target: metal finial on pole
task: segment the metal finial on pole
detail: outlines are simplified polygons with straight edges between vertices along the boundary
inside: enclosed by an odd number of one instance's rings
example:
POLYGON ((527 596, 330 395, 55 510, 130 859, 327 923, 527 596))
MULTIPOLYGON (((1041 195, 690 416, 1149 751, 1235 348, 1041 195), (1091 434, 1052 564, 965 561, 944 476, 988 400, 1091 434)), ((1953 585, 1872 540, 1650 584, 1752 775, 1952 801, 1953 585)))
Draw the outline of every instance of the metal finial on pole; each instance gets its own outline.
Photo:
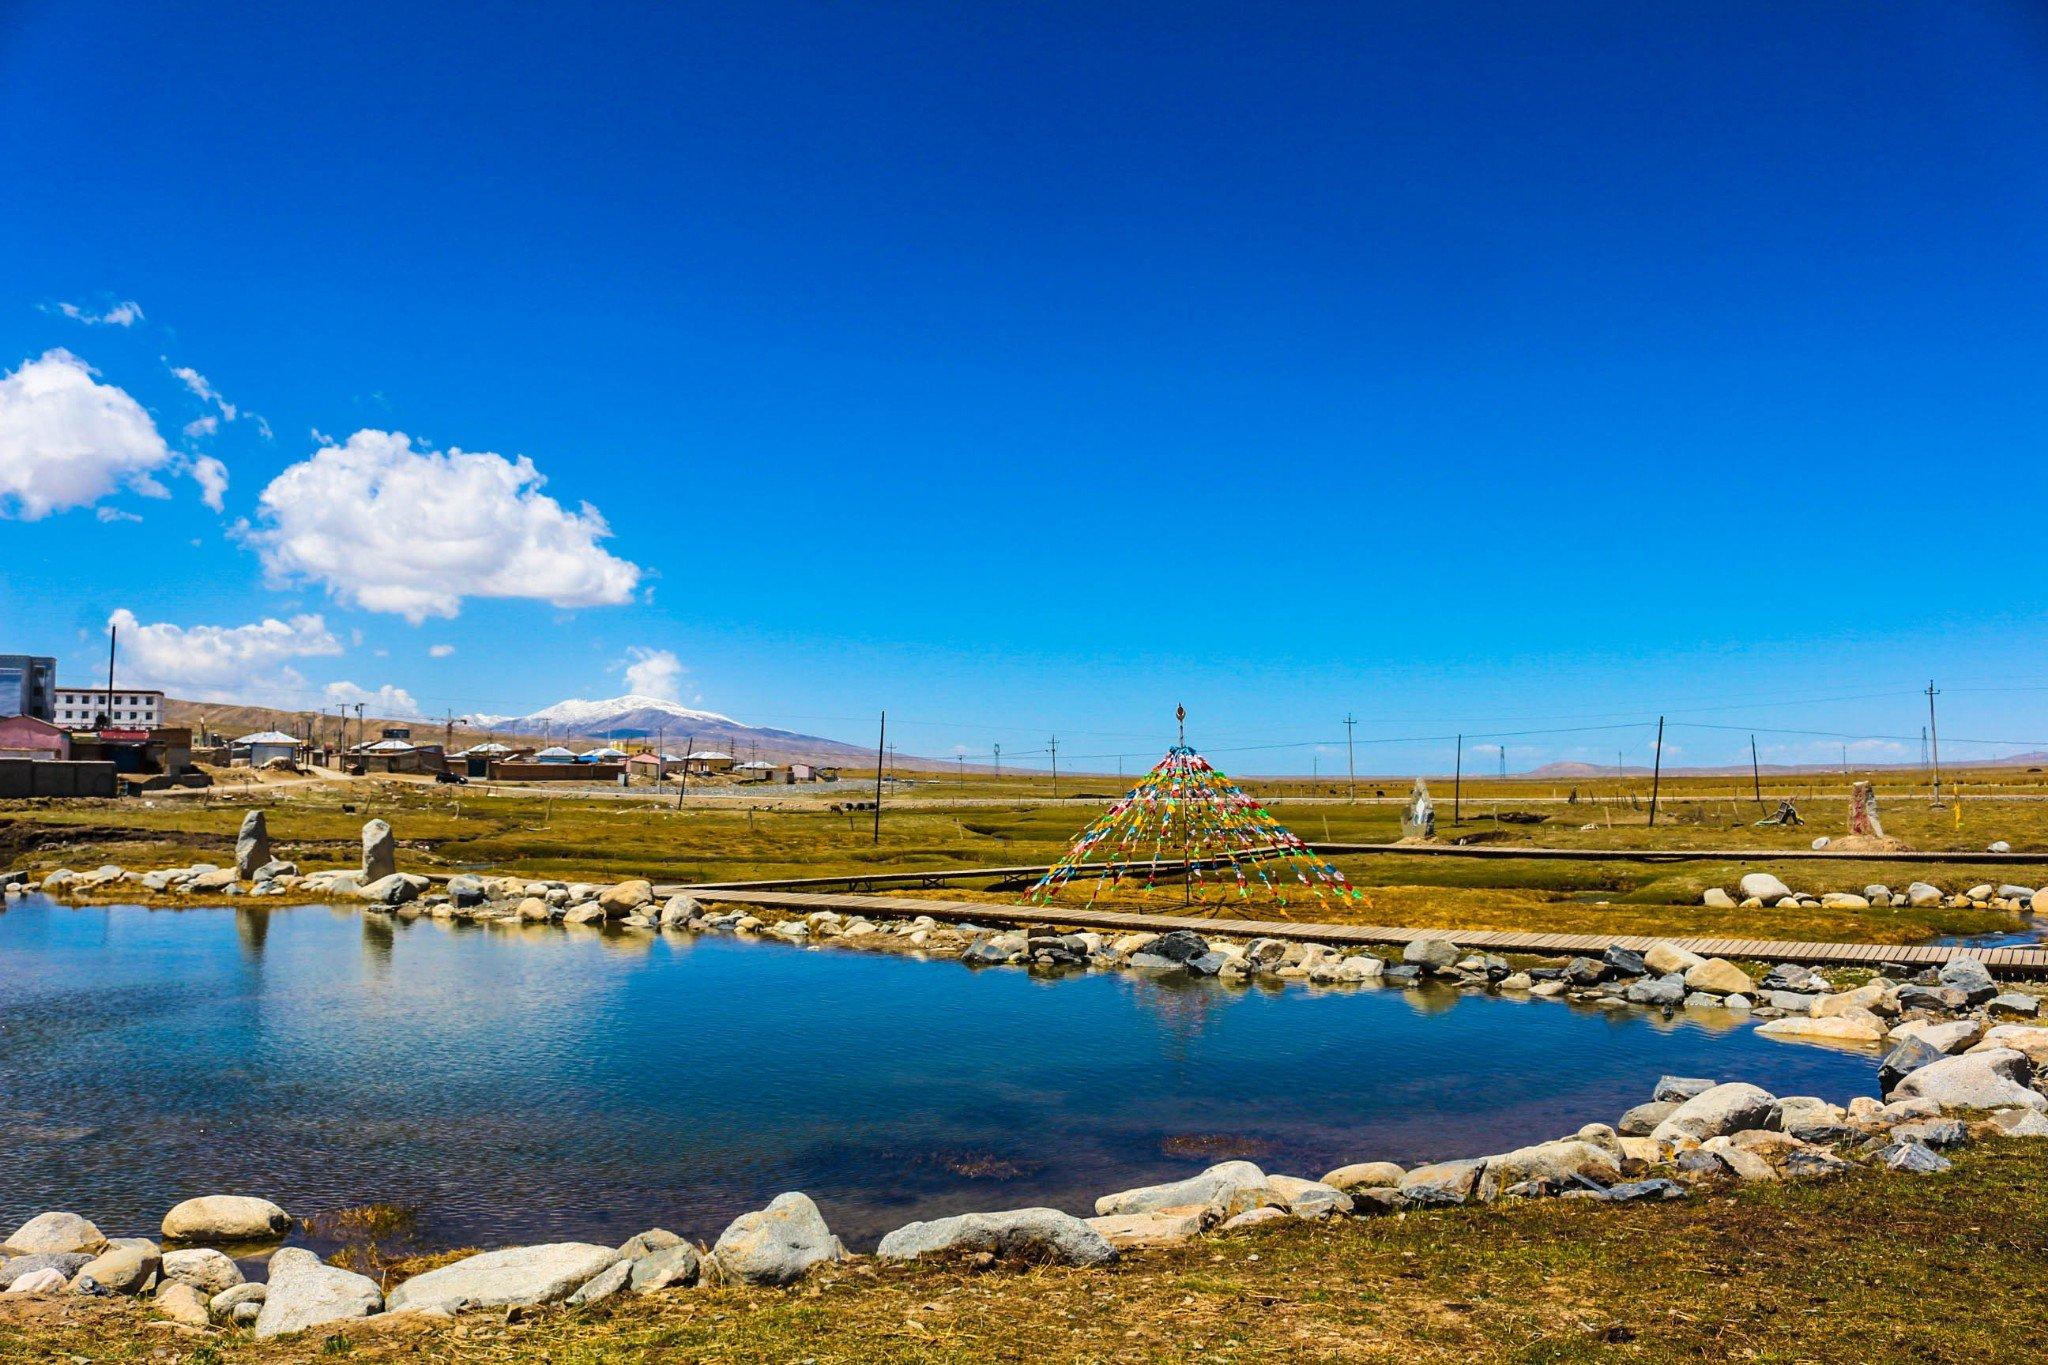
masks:
POLYGON ((1176 705, 1176 715, 1179 736, 1178 741, 1179 747, 1185 747, 1185 725, 1186 713, 1184 705, 1176 705))

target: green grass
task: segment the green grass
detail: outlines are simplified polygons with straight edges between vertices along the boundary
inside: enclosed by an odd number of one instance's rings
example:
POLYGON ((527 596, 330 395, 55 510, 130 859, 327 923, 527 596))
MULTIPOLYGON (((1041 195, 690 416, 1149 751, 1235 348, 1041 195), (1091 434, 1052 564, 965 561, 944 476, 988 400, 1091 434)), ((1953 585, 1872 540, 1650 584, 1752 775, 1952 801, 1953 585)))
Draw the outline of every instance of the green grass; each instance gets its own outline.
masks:
MULTIPOLYGON (((238 1332, 210 1340, 211 1361, 308 1361, 328 1353, 368 1362, 549 1360, 557 1365, 675 1361, 1241 1361, 1884 1361, 1975 1362, 2037 1358, 2048 1302, 2048 1180, 2039 1143, 2004 1140, 1965 1149, 1945 1176, 1909 1177, 1862 1171, 1836 1181, 1727 1187, 1675 1204, 1613 1208, 1563 1200, 1274 1229, 1204 1240, 1179 1251, 1133 1254, 1111 1269, 971 1272, 962 1267, 850 1263, 785 1290, 712 1289, 620 1297, 589 1309, 467 1315, 459 1326, 365 1325, 259 1346, 238 1332)), ((0 1362, 84 1357, 100 1361, 190 1360, 201 1343, 146 1327, 143 1307, 72 1299, 35 1306, 0 1303, 0 1362)))
MULTIPOLYGON (((111 860, 133 868, 229 859, 242 813, 255 801, 265 805, 278 853, 309 868, 352 864, 358 858, 360 825, 374 814, 393 823, 405 866, 427 871, 484 870, 595 880, 638 875, 666 881, 710 881, 1051 862, 1101 806, 1094 801, 1037 802, 991 799, 971 780, 964 805, 952 783, 932 783, 890 793, 878 845, 868 812, 831 812, 828 801, 862 798, 856 787, 791 794, 785 789, 693 799, 689 808, 581 794, 498 796, 407 782, 371 781, 226 793, 216 800, 160 799, 154 802, 11 803, 0 811, 0 865, 86 868, 111 860)), ((1817 892, 1923 879, 1954 889, 2001 877, 1996 867, 1787 861, 1654 863, 1384 856, 1340 856, 1338 864, 1373 900, 1369 907, 1292 906, 1293 916, 1446 928, 1524 928, 1558 932, 1684 934, 1900 943, 2013 928, 2012 915, 1972 910, 1708 911, 1697 903, 1704 887, 1732 885, 1744 871, 1771 870, 1795 888, 1817 892)), ((1499 841, 1542 847, 1803 849, 1824 822, 1818 811, 1805 831, 1756 830, 1729 818, 1729 800, 1679 792, 1655 829, 1623 803, 1586 832, 1587 807, 1523 805, 1547 817, 1541 825, 1501 825, 1499 841)), ((1973 847, 1992 830, 2021 848, 2048 846, 2048 802, 2006 799, 1966 807, 1967 840, 1922 803, 1894 802, 1887 818, 1918 847, 1973 847)), ((1398 836, 1399 804, 1297 799, 1277 802, 1276 811, 1307 837, 1345 842, 1386 842, 1398 836)), ((1118 897, 1122 908, 1176 909, 1178 892, 1163 888, 1146 898, 1118 897)), ((1475 796, 1473 820, 1442 833, 1490 836, 1496 831, 1475 796)), ((2006 874, 2026 882, 2036 870, 2014 867, 2006 874)))

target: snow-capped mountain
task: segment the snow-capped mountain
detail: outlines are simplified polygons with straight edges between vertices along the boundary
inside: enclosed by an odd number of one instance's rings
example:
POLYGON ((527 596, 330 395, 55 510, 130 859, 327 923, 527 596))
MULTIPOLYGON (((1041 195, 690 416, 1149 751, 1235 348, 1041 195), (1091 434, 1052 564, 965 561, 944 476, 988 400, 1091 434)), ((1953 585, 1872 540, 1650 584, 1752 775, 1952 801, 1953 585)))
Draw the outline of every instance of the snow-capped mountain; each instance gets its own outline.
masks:
POLYGON ((830 763, 873 762, 873 751, 866 747, 775 728, 751 726, 725 715, 642 694, 628 694, 604 700, 568 699, 524 716, 473 715, 459 722, 465 732, 543 737, 552 742, 616 739, 659 739, 671 752, 681 752, 685 743, 697 751, 723 751, 743 760, 787 761, 793 759, 830 763))
POLYGON ((722 714, 690 708, 669 700, 641 694, 627 694, 601 700, 567 699, 524 716, 473 716, 472 724, 515 733, 547 733, 567 735, 614 733, 636 737, 692 725, 735 727, 742 723, 722 714))

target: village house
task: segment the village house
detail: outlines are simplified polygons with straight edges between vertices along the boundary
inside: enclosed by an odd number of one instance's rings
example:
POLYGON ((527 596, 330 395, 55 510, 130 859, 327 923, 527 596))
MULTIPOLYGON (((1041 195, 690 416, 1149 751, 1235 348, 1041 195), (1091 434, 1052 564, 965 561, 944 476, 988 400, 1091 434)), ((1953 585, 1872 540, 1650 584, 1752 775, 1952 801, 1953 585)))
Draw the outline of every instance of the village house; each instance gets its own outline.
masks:
POLYGON ((251 733, 232 740, 229 746, 229 763, 234 766, 261 767, 278 758, 295 763, 300 744, 296 737, 276 730, 251 733))
POLYGON ((22 714, 0 716, 0 758, 20 758, 48 761, 64 761, 70 758, 71 750, 69 733, 61 727, 31 715, 22 714))

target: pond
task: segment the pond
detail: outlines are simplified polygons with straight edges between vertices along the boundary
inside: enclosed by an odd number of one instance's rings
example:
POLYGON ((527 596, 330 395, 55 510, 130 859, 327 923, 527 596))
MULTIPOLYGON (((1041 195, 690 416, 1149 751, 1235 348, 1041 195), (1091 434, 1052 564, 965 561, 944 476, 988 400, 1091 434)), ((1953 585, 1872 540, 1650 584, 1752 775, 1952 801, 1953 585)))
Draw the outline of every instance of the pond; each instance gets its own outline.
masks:
POLYGON ((1876 1057, 1770 1042, 1728 1016, 1678 1019, 1438 991, 1251 989, 1100 973, 1046 979, 1018 970, 763 942, 390 920, 347 909, 64 907, 31 897, 0 918, 0 1228, 50 1207, 84 1212, 112 1235, 149 1233, 172 1202, 204 1192, 259 1193, 302 1215, 373 1202, 416 1208, 433 1245, 584 1239, 613 1243, 654 1224, 704 1239, 782 1190, 804 1189, 856 1250, 910 1219, 1044 1203, 1088 1215, 1098 1194, 1188 1174, 1231 1155, 1311 1178, 1347 1161, 1475 1156, 1617 1118, 1667 1073, 1750 1080, 1782 1094, 1874 1095, 1876 1057))

